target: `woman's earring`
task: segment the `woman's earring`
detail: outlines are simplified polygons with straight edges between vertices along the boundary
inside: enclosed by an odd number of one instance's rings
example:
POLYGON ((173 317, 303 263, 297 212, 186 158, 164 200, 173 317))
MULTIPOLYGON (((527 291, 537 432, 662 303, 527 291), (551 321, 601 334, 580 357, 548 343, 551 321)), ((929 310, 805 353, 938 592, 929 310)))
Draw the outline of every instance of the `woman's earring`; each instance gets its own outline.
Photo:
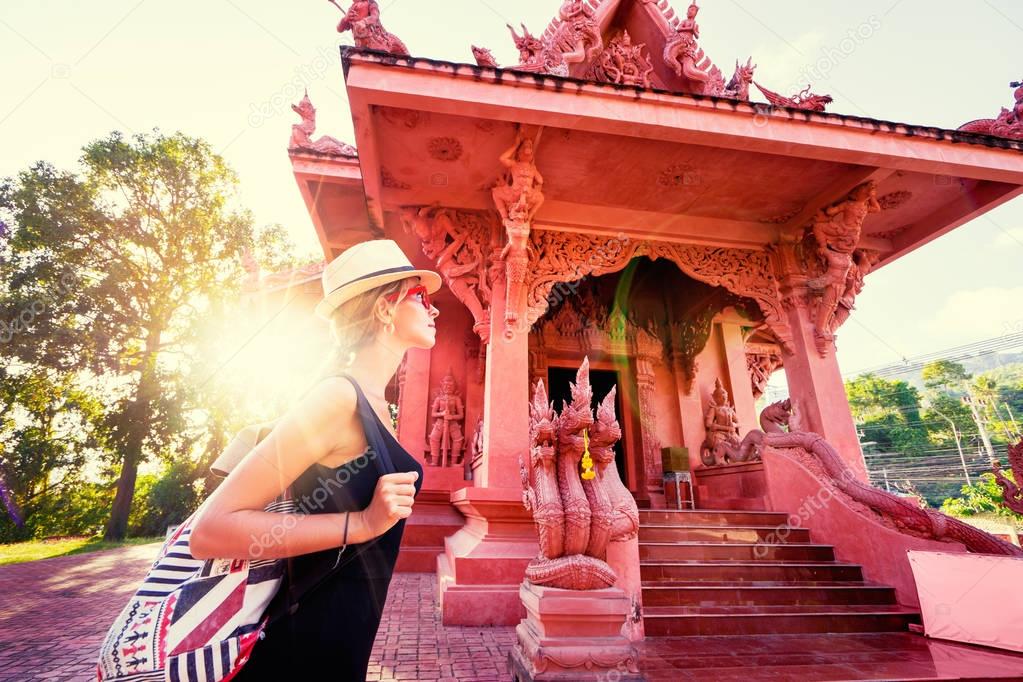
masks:
POLYGON ((386 330, 388 334, 393 335, 394 335, 395 331, 395 327, 393 321, 389 321, 385 327, 386 330))

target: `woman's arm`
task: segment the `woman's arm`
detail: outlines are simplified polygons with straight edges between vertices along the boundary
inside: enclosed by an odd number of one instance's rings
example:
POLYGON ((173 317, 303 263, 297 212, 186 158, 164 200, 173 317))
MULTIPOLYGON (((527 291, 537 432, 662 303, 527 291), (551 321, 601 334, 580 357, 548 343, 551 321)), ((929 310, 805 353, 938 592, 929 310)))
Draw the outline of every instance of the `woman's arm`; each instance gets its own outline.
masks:
MULTIPOLYGON (((356 393, 350 382, 338 378, 321 382, 310 391, 243 460, 209 498, 192 531, 190 545, 193 556, 202 559, 214 557, 223 558, 273 559, 341 547, 344 525, 344 513, 284 514, 264 512, 263 507, 279 495, 310 466, 337 448, 355 451, 361 443, 361 423, 356 412, 356 393)), ((367 515, 365 511, 350 513, 348 544, 364 542, 383 532, 380 514, 367 515)), ((380 493, 381 485, 391 476, 381 477, 376 495, 380 493)))

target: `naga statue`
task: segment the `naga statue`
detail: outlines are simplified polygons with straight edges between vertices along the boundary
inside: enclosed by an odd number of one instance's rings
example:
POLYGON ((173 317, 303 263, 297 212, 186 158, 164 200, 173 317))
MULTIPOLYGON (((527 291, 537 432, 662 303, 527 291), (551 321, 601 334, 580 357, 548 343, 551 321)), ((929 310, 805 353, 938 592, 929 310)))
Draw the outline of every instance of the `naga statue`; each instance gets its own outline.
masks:
POLYGON ((768 406, 761 415, 761 423, 772 427, 770 431, 751 431, 744 440, 744 444, 760 449, 768 447, 784 450, 805 451, 821 465, 824 477, 848 498, 869 508, 899 532, 917 537, 941 541, 962 543, 970 552, 1023 557, 1023 549, 952 517, 932 509, 920 508, 916 500, 909 500, 874 487, 858 479, 832 445, 817 433, 803 431, 786 415, 791 414, 791 401, 785 401, 768 406), (786 432, 780 429, 786 425, 790 429, 786 432), (769 410, 770 416, 764 417, 769 410))
POLYGON ((754 81, 754 85, 761 91, 772 106, 788 107, 818 112, 824 112, 827 105, 833 102, 833 98, 829 95, 819 95, 810 92, 810 85, 791 97, 785 97, 762 86, 754 81))
POLYGON ((610 391, 601 402, 594 417, 591 407, 593 392, 589 380, 589 365, 586 357, 576 374, 576 382, 570 385, 572 402, 564 405, 559 416, 550 402, 542 380, 536 382, 530 407, 530 450, 527 463, 520 455, 519 462, 525 508, 532 513, 538 530, 539 554, 526 568, 526 579, 535 585, 576 590, 603 589, 615 584, 617 576, 606 562, 608 543, 628 540, 637 536, 639 524, 638 510, 634 500, 621 481, 614 463, 613 445, 622 435, 614 413, 615 390, 610 391))
POLYGON ((288 148, 292 151, 304 151, 334 156, 357 157, 356 148, 329 136, 321 136, 315 141, 311 139, 316 127, 316 110, 306 91, 303 98, 298 105, 292 105, 292 109, 302 118, 301 123, 292 125, 292 132, 288 148))
POLYGON ((1008 460, 1014 481, 1010 480, 1002 472, 1000 462, 996 459, 991 462, 996 483, 1003 489, 1003 504, 1017 514, 1023 514, 1023 439, 1017 445, 1008 447, 1008 460))
POLYGON ((519 52, 519 67, 533 67, 542 66, 543 62, 544 43, 542 41, 531 34, 524 24, 520 24, 524 34, 520 37, 509 23, 507 26, 512 36, 516 48, 519 52))
POLYGON ((350 9, 346 11, 334 0, 327 0, 336 6, 344 15, 337 27, 337 32, 342 33, 351 30, 357 47, 382 51, 404 56, 411 55, 404 43, 398 38, 384 29, 380 20, 380 10, 376 0, 355 0, 350 9))
POLYGON ((490 49, 478 47, 472 44, 471 49, 478 66, 483 67, 496 68, 500 68, 490 49))
POLYGON ((1011 110, 1003 107, 1000 114, 994 119, 980 119, 969 122, 959 127, 961 131, 997 136, 1010 139, 1023 140, 1023 81, 1009 83, 1011 87, 1015 88, 1014 95, 1014 105, 1011 110))
POLYGON ((569 66, 561 50, 557 48, 553 40, 545 42, 532 35, 522 23, 523 34, 521 38, 510 24, 508 26, 519 54, 520 63, 514 69, 559 76, 569 76, 569 66))
POLYGON ((720 93, 707 93, 719 96, 726 97, 743 101, 749 101, 749 87, 753 80, 754 71, 758 66, 752 63, 751 55, 743 66, 736 60, 735 70, 731 78, 720 93))

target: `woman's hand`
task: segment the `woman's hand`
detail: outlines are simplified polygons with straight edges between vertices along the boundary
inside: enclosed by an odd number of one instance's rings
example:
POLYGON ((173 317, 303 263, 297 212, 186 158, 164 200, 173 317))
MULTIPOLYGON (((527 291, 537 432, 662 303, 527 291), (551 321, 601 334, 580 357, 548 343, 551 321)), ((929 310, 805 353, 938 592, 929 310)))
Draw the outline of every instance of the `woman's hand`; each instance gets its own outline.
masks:
POLYGON ((378 479, 373 498, 367 508, 361 512, 363 524, 373 538, 385 533, 400 520, 411 515, 415 492, 415 482, 418 478, 418 472, 401 472, 383 475, 378 479))

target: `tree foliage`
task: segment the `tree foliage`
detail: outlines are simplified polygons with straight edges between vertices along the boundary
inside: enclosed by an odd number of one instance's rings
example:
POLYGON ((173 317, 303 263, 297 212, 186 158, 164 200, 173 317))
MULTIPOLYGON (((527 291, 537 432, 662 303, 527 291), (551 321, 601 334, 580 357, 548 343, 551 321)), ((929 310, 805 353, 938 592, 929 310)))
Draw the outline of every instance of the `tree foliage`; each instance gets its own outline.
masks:
MULTIPOLYGON (((188 452, 204 437, 187 418, 201 396, 182 378, 202 349, 196 329, 211 309, 233 300, 243 279, 242 255, 255 252, 283 257, 289 250, 278 225, 256 233, 250 215, 235 204, 237 178, 206 142, 180 134, 153 133, 126 138, 117 132, 84 146, 79 169, 62 171, 43 161, 0 183, 0 219, 5 225, 0 251, 0 338, 5 358, 11 359, 3 378, 5 397, 27 414, 27 426, 12 421, 4 410, 3 461, 17 500, 31 507, 32 492, 64 470, 80 475, 86 453, 103 462, 116 480, 105 535, 114 540, 127 533, 139 466, 159 456, 170 462, 188 452), (82 427, 65 431, 50 414, 60 410, 79 415, 82 427), (41 384, 27 393, 10 389, 32 376, 46 376, 52 387, 41 384)), ((185 470, 167 466, 168 481, 180 480, 185 470)), ((156 513, 137 517, 155 525, 156 513)))

